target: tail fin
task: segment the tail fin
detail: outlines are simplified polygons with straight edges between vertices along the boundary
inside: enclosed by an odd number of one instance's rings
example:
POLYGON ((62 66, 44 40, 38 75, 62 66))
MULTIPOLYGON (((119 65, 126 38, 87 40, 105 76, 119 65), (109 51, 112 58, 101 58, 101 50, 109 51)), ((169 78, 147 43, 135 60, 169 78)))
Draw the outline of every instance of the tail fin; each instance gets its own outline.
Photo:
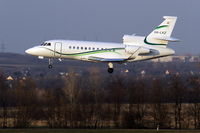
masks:
POLYGON ((166 45, 167 45, 169 41, 178 41, 178 39, 171 38, 171 35, 175 25, 177 18, 178 17, 168 16, 164 16, 163 18, 165 19, 159 26, 155 28, 155 30, 148 35, 145 39, 144 41, 146 44, 153 45, 163 46, 166 47, 166 45))

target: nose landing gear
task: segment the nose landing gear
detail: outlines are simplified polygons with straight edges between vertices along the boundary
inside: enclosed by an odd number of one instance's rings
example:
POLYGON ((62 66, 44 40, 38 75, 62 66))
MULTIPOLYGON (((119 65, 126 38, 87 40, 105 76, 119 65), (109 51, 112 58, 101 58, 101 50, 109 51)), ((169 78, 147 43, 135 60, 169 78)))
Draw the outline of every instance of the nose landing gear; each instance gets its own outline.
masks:
POLYGON ((108 71, 107 69, 108 73, 113 73, 114 72, 113 63, 109 62, 108 65, 108 71))
POLYGON ((51 69, 53 68, 53 64, 52 66, 53 62, 51 58, 50 57, 49 62, 48 68, 51 69))

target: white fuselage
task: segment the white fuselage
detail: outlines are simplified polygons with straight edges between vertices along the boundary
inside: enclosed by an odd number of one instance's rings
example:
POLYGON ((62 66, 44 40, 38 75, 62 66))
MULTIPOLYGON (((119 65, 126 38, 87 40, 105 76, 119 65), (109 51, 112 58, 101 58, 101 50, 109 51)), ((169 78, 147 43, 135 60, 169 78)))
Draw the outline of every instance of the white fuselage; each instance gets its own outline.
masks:
POLYGON ((130 44, 116 43, 98 42, 80 41, 58 40, 50 40, 39 46, 36 46, 27 50, 26 49, 26 53, 33 55, 42 57, 57 58, 63 59, 64 58, 80 60, 96 62, 130 62, 134 61, 145 60, 155 58, 172 55, 174 54, 174 50, 164 47, 157 47, 149 45, 143 44, 130 44), (131 47, 129 52, 128 53, 129 47, 131 47), (151 51, 157 51, 155 52, 151 53, 153 52, 151 51), (146 53, 144 52, 147 51, 146 53))

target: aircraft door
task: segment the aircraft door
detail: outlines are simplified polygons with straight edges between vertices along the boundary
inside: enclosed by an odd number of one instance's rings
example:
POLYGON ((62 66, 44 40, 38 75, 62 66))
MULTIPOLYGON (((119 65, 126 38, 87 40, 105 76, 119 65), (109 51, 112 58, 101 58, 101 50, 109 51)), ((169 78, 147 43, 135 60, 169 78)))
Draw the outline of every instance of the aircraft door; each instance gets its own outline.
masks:
POLYGON ((54 57, 61 58, 62 54, 62 43, 58 42, 56 42, 54 46, 54 57))

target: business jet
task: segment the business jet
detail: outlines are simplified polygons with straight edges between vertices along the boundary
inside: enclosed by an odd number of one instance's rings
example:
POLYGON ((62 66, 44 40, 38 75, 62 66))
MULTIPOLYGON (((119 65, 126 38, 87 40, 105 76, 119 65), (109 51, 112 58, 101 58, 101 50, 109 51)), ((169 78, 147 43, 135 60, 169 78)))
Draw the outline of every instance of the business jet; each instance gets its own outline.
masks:
POLYGON ((66 58, 71 59, 86 61, 95 62, 104 62, 108 63, 108 72, 113 74, 114 68, 114 63, 118 63, 123 64, 123 63, 139 61, 146 60, 163 57, 168 56, 175 54, 175 51, 167 47, 168 42, 175 42, 180 40, 171 37, 172 32, 176 23, 177 17, 173 16, 164 16, 164 21, 158 26, 147 36, 125 35, 123 37, 123 43, 98 42, 86 41, 64 40, 52 40, 46 41, 40 45, 26 50, 25 53, 32 55, 37 56, 41 59, 45 58, 49 58, 49 63, 48 67, 50 70, 53 66, 52 59, 55 58, 61 60, 66 58))

